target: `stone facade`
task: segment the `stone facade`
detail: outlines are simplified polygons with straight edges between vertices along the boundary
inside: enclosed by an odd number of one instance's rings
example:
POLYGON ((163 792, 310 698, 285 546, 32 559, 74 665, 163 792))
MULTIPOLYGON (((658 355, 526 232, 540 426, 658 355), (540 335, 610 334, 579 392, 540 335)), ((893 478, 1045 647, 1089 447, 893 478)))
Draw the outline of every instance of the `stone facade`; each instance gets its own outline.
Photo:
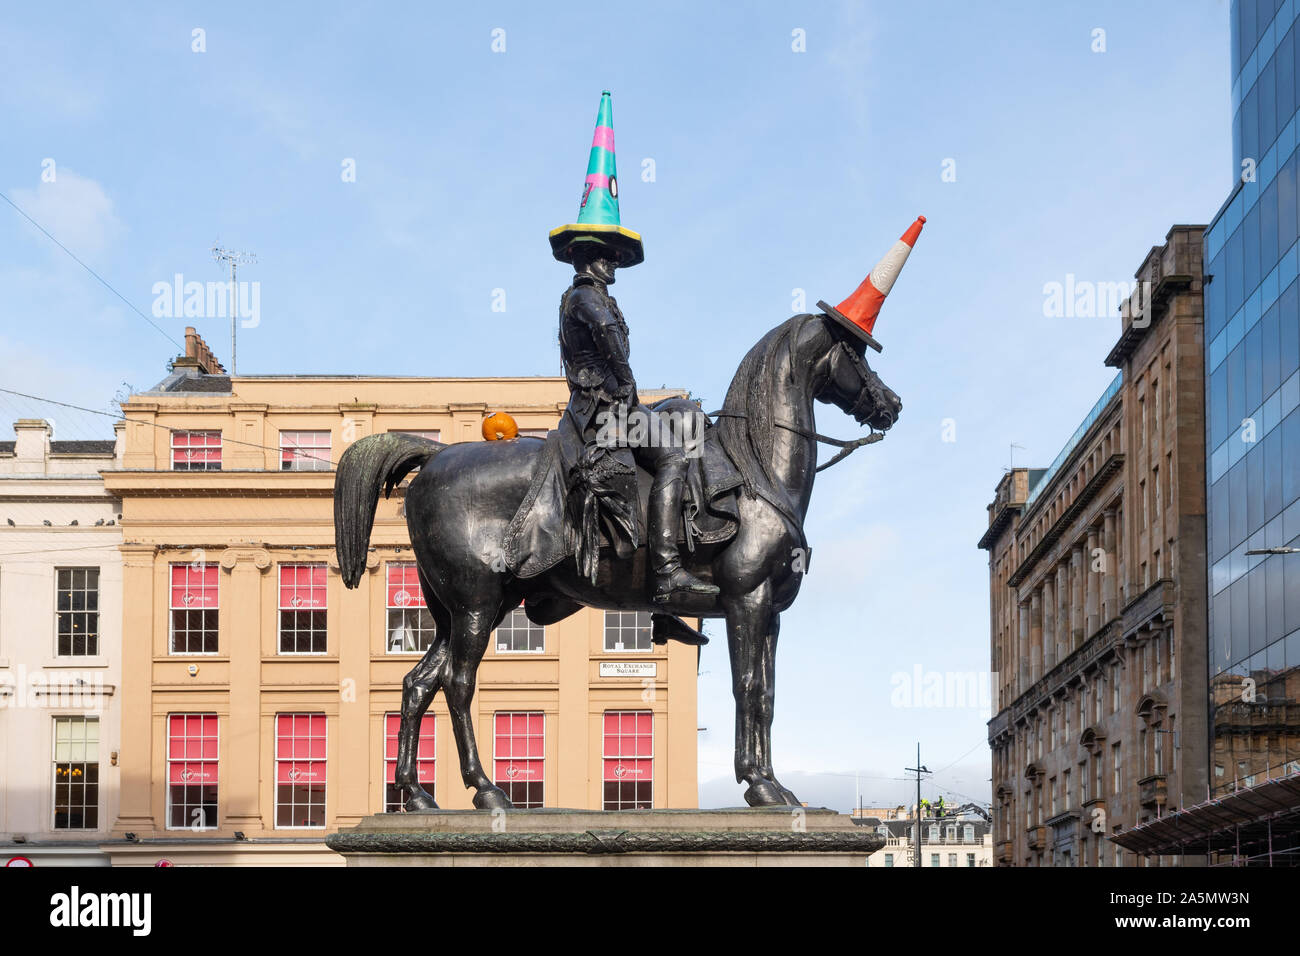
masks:
MULTIPOLYGON (((403 677, 419 658, 424 645, 406 647, 408 624, 393 624, 409 594, 393 590, 391 573, 413 562, 403 510, 404 484, 379 503, 366 573, 358 590, 344 589, 334 556, 333 469, 344 447, 363 436, 386 431, 421 432, 445 442, 481 441, 480 426, 487 411, 510 412, 526 435, 553 427, 569 395, 563 378, 474 379, 343 376, 229 376, 199 354, 183 357, 160 386, 127 399, 123 466, 107 482, 125 517, 121 806, 107 847, 115 865, 150 865, 162 857, 174 862, 342 864, 324 842, 326 833, 356 824, 393 801, 387 783, 403 677), (176 717, 196 717, 204 738, 215 732, 216 766, 177 763, 176 717), (319 617, 307 632, 287 593, 286 567, 295 575, 319 574, 319 617), (213 601, 211 619, 184 609, 197 588, 213 601), (285 760, 288 748, 320 746, 307 765, 285 760), (179 780, 204 781, 187 796, 179 780)), ((696 807, 696 648, 677 643, 659 647, 620 617, 614 644, 603 612, 585 610, 556 624, 528 632, 529 647, 498 628, 479 671, 473 710, 479 750, 490 775, 512 740, 499 745, 500 716, 525 715, 512 745, 541 751, 534 763, 499 761, 543 806, 601 810, 609 801, 611 755, 606 721, 611 713, 628 713, 653 754, 618 780, 649 784, 633 795, 658 807, 696 807)), ((469 808, 472 792, 464 789, 445 700, 440 694, 427 713, 431 741, 420 762, 436 779, 430 788, 444 809, 469 808)))
POLYGON ((1206 798, 1205 471, 1201 226, 1174 226, 1162 246, 1153 248, 1136 274, 1137 289, 1121 311, 1121 335, 1105 362, 1121 372, 1048 469, 1012 468, 998 484, 980 547, 990 552, 991 664, 999 694, 989 729, 994 785, 994 854, 997 865, 1131 865, 1137 860, 1107 839, 1124 828, 1206 798))
POLYGON ((15 441, 0 443, 0 862, 21 855, 37 865, 107 865, 98 843, 107 836, 117 813, 120 747, 121 605, 120 501, 106 492, 100 471, 120 467, 121 438, 92 441, 55 440, 52 425, 41 419, 24 419, 14 423, 15 441))

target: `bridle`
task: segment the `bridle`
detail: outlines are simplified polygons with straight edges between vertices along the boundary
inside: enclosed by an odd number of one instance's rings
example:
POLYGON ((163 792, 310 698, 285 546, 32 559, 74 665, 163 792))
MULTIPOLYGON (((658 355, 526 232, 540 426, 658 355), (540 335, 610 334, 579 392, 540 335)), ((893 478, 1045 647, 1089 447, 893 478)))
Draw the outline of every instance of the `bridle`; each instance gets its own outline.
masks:
MULTIPOLYGON (((869 435, 853 440, 843 440, 812 431, 782 420, 773 420, 774 425, 800 435, 805 438, 841 448, 841 450, 825 463, 816 467, 815 471, 820 472, 841 461, 860 447, 880 441, 885 437, 884 432, 878 432, 873 429, 869 435)), ((748 419, 746 414, 722 409, 707 414, 711 418, 725 418, 748 419)))
POLYGON ((860 390, 849 412, 857 421, 860 413, 865 413, 869 407, 879 407, 884 398, 874 383, 879 380, 871 371, 862 355, 855 349, 843 342, 839 342, 836 347, 848 358, 864 384, 860 390))
MULTIPOLYGON (((835 446, 841 449, 827 462, 816 467, 815 471, 820 472, 843 460, 860 447, 880 441, 885 437, 883 432, 878 432, 872 426, 870 434, 861 438, 850 440, 842 440, 803 428, 790 422, 779 420, 773 420, 774 425, 800 435, 805 438, 821 443, 835 446)), ((860 390, 849 413, 856 419, 869 408, 878 407, 882 398, 872 381, 874 377, 862 356, 848 344, 839 341, 836 347, 844 352, 857 370, 863 382, 863 386, 860 390)), ((712 418, 724 418, 748 419, 746 414, 728 410, 724 408, 708 414, 712 418)))

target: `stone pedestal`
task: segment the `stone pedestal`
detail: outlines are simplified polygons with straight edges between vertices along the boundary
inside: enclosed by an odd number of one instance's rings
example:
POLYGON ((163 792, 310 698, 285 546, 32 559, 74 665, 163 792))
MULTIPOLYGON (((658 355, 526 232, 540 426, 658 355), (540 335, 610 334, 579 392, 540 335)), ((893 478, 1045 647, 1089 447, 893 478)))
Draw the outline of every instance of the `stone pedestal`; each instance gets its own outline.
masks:
POLYGON ((435 811, 427 813, 376 814, 365 818, 358 826, 328 835, 326 845, 346 858, 347 866, 760 866, 764 865, 865 866, 867 856, 882 847, 886 838, 832 810, 784 807, 707 810, 600 811, 557 809, 493 811, 435 811))

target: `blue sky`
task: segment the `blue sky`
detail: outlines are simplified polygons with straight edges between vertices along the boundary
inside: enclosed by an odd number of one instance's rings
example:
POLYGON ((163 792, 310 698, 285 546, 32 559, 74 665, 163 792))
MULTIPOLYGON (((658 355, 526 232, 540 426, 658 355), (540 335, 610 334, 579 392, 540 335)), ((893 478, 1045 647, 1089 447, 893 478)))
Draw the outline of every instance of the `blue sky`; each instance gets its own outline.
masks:
MULTIPOLYGON (((33 4, 9 9, 0 39, 0 189, 148 315, 156 281, 222 278, 209 253, 214 242, 260 255, 240 276, 261 282, 260 324, 239 336, 240 372, 453 375, 556 374, 555 311, 569 274, 550 257, 545 233, 575 215, 600 90, 613 90, 623 223, 645 235, 646 263, 620 275, 615 291, 632 327, 633 363, 642 386, 684 385, 714 408, 747 346, 791 313, 795 289, 838 303, 919 213, 929 221, 876 326, 886 351, 870 361, 905 404, 894 431, 818 479, 807 530, 815 552, 802 597, 783 620, 774 744, 778 773, 812 803, 904 802, 917 740, 935 777, 925 793, 988 800, 989 763, 979 708, 893 706, 894 674, 986 672, 989 665, 987 556, 974 547, 1013 441, 1018 464, 1048 465, 1114 374, 1101 361, 1118 334, 1118 317, 1045 318, 1043 285, 1055 281, 1125 282, 1173 223, 1208 222, 1231 187, 1227 2, 1174 3, 779 3, 287 5, 73 5, 55 22, 33 4), (206 30, 206 52, 191 51, 193 29, 206 30), (56 182, 40 181, 45 159, 55 160, 56 182), (505 30, 505 52, 491 50, 496 28, 505 30), (793 51, 793 30, 804 30, 806 52, 793 51), (506 312, 493 312, 494 290, 504 290, 506 312), (356 182, 340 176, 346 159, 355 160, 356 182)), ((0 202, 0 385, 101 409, 125 383, 142 390, 160 380, 175 346, 0 202)), ((740 791, 730 780, 732 710, 725 650, 720 640, 704 652, 700 690, 701 800, 734 804, 740 791)), ((60 438, 107 437, 109 421, 0 394, 0 432, 17 416, 54 417, 60 438)), ((220 357, 230 350, 225 321, 196 323, 220 357)), ((825 408, 818 427, 848 437, 854 423, 825 408)), ((156 320, 179 340, 186 320, 156 320)))

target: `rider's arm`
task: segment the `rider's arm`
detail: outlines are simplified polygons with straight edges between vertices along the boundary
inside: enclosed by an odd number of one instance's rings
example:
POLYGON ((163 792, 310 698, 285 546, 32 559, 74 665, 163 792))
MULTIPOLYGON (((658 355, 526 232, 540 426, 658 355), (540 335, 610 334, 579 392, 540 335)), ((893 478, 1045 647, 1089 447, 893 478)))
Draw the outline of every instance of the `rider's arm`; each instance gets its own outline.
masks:
POLYGON ((627 397, 636 386, 630 364, 629 345, 623 326, 615 315, 598 296, 580 289, 575 294, 573 305, 575 316, 586 325, 591 332, 595 344, 609 364, 619 387, 619 397, 627 397))

